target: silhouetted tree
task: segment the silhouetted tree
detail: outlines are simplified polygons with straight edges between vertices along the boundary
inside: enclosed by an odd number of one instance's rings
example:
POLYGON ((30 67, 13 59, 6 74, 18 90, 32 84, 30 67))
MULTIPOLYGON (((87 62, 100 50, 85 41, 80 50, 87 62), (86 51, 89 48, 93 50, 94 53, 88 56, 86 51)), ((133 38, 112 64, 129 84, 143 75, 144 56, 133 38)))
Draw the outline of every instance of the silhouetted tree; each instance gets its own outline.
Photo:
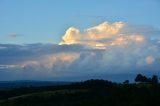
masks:
POLYGON ((148 82, 148 78, 147 77, 140 74, 138 74, 135 79, 135 82, 148 82))
POLYGON ((157 84, 158 82, 158 76, 157 75, 153 75, 151 81, 153 82, 151 83, 157 84))

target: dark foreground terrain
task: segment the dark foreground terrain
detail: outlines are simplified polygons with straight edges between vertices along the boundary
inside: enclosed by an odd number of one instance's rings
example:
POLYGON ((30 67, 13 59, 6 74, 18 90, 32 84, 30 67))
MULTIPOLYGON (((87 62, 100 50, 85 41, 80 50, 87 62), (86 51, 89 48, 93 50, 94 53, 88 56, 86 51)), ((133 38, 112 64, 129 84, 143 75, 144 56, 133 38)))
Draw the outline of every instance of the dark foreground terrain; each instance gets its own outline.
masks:
POLYGON ((64 85, 40 87, 27 87, 19 88, 4 90, 0 90, 0 106, 160 106, 160 84, 156 83, 148 82, 143 82, 128 84, 130 83, 126 80, 123 84, 119 84, 104 80, 90 80, 86 81, 77 83, 73 83, 69 85, 64 85))

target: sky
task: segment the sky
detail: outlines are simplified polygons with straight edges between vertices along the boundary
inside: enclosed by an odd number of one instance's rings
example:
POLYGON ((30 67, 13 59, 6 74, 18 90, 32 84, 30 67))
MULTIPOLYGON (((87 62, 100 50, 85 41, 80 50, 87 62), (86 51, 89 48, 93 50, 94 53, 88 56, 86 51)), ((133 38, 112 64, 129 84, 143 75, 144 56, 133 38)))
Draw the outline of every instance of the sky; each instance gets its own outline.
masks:
POLYGON ((0 74, 0 80, 69 80, 82 80, 92 78, 101 78, 119 81, 133 78, 138 73, 142 73, 148 75, 156 74, 160 75, 160 20, 160 15, 158 11, 160 11, 160 0, 84 0, 12 0, 0 0, 0 74))

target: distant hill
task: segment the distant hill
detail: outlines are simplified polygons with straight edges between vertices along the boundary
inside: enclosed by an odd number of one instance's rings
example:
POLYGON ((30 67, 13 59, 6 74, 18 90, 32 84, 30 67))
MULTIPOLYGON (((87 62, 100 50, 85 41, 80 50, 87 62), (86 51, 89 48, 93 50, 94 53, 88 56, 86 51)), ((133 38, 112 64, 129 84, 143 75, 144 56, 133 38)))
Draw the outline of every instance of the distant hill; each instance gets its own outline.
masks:
POLYGON ((20 80, 16 81, 0 81, 0 89, 10 89, 14 88, 27 87, 33 87, 48 86, 52 86, 63 85, 67 85, 71 83, 72 82, 58 81, 42 81, 28 80, 20 80))

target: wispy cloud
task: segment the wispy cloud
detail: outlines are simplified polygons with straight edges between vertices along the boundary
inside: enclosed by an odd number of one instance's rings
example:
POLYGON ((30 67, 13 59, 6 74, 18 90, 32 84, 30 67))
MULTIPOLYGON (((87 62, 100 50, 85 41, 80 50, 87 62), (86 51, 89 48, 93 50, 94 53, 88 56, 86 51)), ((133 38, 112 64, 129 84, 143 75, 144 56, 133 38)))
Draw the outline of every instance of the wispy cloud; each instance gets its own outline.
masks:
POLYGON ((24 36, 22 34, 12 33, 11 33, 8 35, 8 37, 13 39, 24 36))
POLYGON ((0 65, 0 69, 4 69, 18 67, 15 65, 0 65))

